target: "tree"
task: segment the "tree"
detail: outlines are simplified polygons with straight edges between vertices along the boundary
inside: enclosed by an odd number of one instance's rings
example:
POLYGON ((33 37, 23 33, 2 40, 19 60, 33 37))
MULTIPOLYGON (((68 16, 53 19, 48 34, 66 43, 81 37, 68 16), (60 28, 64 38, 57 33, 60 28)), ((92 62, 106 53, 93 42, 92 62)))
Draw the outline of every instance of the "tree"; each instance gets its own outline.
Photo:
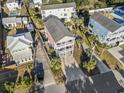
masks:
POLYGON ((110 5, 114 4, 115 0, 106 0, 106 4, 110 6, 110 5))
POLYGON ((51 60, 51 62, 50 66, 52 70, 57 71, 61 69, 61 65, 60 60, 59 58, 55 58, 51 60))
POLYGON ((4 93, 13 93, 14 85, 14 83, 12 82, 5 82, 3 87, 4 89, 4 93))
POLYGON ((68 27, 72 26, 72 22, 70 21, 66 22, 65 21, 65 25, 68 27))
POLYGON ((83 64, 83 68, 84 68, 89 72, 95 69, 96 67, 96 61, 94 60, 92 60, 88 62, 83 64))
POLYGON ((36 16, 38 14, 35 10, 35 8, 29 8, 29 12, 31 16, 36 16))

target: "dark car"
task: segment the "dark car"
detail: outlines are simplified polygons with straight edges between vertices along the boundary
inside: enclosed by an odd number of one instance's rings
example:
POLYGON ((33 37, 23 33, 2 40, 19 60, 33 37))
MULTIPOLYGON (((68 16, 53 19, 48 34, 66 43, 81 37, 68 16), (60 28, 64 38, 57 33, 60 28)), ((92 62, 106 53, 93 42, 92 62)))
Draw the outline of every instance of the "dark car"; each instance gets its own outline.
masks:
POLYGON ((35 69, 36 75, 39 82, 43 80, 44 80, 44 72, 42 63, 37 63, 35 69))

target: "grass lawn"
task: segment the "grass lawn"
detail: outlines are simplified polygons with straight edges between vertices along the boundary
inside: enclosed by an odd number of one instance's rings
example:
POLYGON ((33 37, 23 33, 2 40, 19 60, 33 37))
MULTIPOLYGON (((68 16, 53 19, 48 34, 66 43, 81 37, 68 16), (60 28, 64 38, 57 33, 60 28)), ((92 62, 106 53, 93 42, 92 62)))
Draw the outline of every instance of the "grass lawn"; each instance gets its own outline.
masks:
POLYGON ((105 63, 106 64, 113 70, 117 68, 121 68, 119 69, 123 68, 119 61, 114 57, 113 58, 112 54, 110 54, 106 49, 101 57, 101 60, 102 58, 105 63))
POLYGON ((16 29, 12 29, 6 32, 9 32, 7 33, 9 37, 10 36, 14 36, 16 33, 16 29))
POLYGON ((19 87, 21 88, 17 88, 13 90, 15 91, 12 93, 28 93, 29 92, 27 88, 19 87))
POLYGON ((5 5, 3 8, 3 17, 9 16, 8 15, 9 11, 7 7, 5 5))
POLYGON ((124 49, 124 44, 119 46, 122 47, 120 48, 124 49))
POLYGON ((79 65, 81 62, 80 58, 81 56, 81 51, 80 47, 77 46, 75 42, 74 50, 74 54, 73 54, 75 59, 78 63, 79 65))
POLYGON ((23 6, 20 11, 21 16, 28 16, 28 13, 26 7, 23 6))

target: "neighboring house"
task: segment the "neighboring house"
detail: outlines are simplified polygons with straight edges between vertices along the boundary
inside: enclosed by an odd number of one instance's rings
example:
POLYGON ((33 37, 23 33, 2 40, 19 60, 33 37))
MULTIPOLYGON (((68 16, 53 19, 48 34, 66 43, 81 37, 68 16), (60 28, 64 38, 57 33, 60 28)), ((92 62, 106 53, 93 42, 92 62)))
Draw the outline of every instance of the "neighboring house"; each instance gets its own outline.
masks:
POLYGON ((7 0, 6 5, 9 10, 10 11, 15 10, 21 8, 21 0, 7 0))
POLYGON ((42 0, 33 0, 34 4, 39 4, 37 5, 41 4, 40 5, 42 4, 42 0))
POLYGON ((124 68, 124 51, 121 47, 117 46, 119 47, 114 47, 108 50, 117 60, 121 63, 124 68))
POLYGON ((124 20, 124 6, 120 6, 116 7, 113 11, 114 11, 112 15, 116 18, 118 18, 124 20))
POLYGON ((99 41, 102 43, 106 43, 106 44, 111 46, 120 45, 124 43, 124 26, 122 26, 116 22, 112 20, 111 20, 100 13, 97 12, 92 15, 91 16, 89 22, 89 29, 97 36, 99 41))
POLYGON ((30 62, 33 61, 32 55, 32 51, 31 47, 33 47, 32 43, 33 45, 33 42, 32 37, 30 33, 31 32, 27 32, 27 33, 20 34, 15 36, 7 36, 7 48, 8 48, 13 59, 14 62, 15 60, 16 64, 21 64, 26 62, 30 62))
POLYGON ((46 5, 42 5, 41 7, 41 11, 42 19, 44 19, 50 15, 52 15, 56 16, 61 19, 65 19, 69 20, 72 16, 73 15, 77 14, 76 13, 76 5, 73 1, 73 3, 68 3, 58 4, 46 5))
POLYGON ((39 9, 42 4, 42 0, 29 0, 29 3, 30 7, 39 7, 39 9))
POLYGON ((112 14, 114 18, 115 16, 115 19, 114 20, 119 23, 119 24, 124 25, 124 6, 118 6, 120 7, 116 7, 113 11, 114 11, 112 14))
POLYGON ((74 47, 75 37, 74 39, 73 35, 64 25, 57 17, 53 16, 52 16, 50 17, 49 17, 47 21, 45 23, 45 32, 47 39, 48 37, 48 42, 50 46, 54 48, 55 51, 58 56, 63 57, 61 56, 72 55, 73 53, 74 47))
POLYGON ((28 24, 28 18, 26 17, 5 17, 7 18, 2 18, 2 21, 4 28, 9 28, 16 27, 19 23, 19 25, 22 24, 26 24, 24 25, 28 24))
POLYGON ((33 24, 29 23, 27 26, 28 31, 30 32, 34 31, 34 27, 33 24))

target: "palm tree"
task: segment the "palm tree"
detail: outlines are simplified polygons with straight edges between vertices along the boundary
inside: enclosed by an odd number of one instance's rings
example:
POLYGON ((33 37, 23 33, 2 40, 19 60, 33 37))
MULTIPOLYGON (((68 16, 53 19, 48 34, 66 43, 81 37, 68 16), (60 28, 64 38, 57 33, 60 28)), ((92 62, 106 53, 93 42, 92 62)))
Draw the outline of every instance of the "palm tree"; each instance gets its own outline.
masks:
POLYGON ((53 71, 57 71, 61 69, 61 65, 60 60, 59 58, 55 58, 51 60, 51 62, 50 66, 53 71))
POLYGON ((5 82, 3 87, 4 89, 4 93, 13 93, 14 87, 14 83, 12 82, 5 82))
POLYGON ((88 62, 83 64, 83 68, 84 68, 89 72, 95 69, 96 67, 96 61, 94 60, 92 60, 88 62))

